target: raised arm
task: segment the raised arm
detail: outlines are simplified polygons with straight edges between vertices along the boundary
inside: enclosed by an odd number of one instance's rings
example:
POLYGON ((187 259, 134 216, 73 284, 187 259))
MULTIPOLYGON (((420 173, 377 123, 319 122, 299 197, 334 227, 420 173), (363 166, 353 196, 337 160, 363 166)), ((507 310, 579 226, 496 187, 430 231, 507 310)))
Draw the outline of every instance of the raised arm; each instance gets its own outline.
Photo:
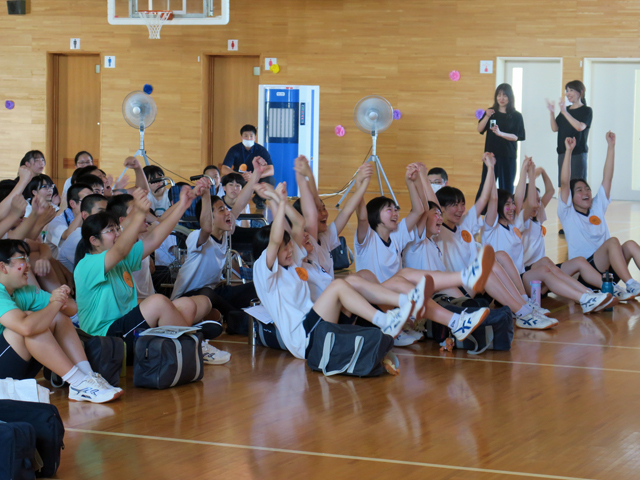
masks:
POLYGON ((269 177, 274 175, 274 169, 273 165, 268 164, 264 158, 258 156, 253 159, 254 169, 255 172, 255 168, 256 162, 262 167, 260 177, 261 178, 269 177))
POLYGON ((267 267, 271 270, 277 258, 279 249, 283 239, 285 228, 285 213, 287 200, 286 195, 286 183, 282 182, 285 186, 285 194, 277 199, 277 208, 275 211, 270 233, 269 242, 266 251, 267 251, 267 255, 266 259, 267 267))
POLYGON ((34 222, 30 230, 27 234, 27 238, 34 240, 38 240, 42 232, 49 223, 56 217, 56 213, 52 206, 49 205, 46 201, 37 197, 32 198, 32 215, 35 215, 34 222))
POLYGON ((370 227, 368 220, 368 216, 365 202, 363 197, 361 198, 356 210, 357 220, 358 220, 356 234, 358 243, 362 243, 366 236, 370 227))
POLYGON ((253 159, 254 170, 250 175, 249 179, 239 194, 231 211, 235 219, 241 214, 242 214, 252 195, 255 186, 262 177, 262 174, 264 170, 264 166, 259 161, 259 156, 253 159))
POLYGON ((7 197, 0 203, 0 218, 3 218, 7 215, 11 208, 11 203, 13 198, 17 196, 23 196, 23 192, 32 178, 33 174, 31 170, 27 166, 23 166, 19 168, 18 173, 19 177, 18 181, 7 197))
MULTIPOLYGON (((143 239, 143 253, 142 258, 145 258, 159 248, 162 243, 171 233, 195 198, 195 191, 186 185, 180 192, 180 199, 176 203, 177 207, 148 235, 143 239)), ((148 211, 151 203, 147 200, 149 206, 146 210, 148 211)))
MULTIPOLYGON (((425 196, 427 201, 433 202, 439 205, 437 197, 434 191, 428 178, 428 170, 424 164, 418 164, 419 168, 419 175, 421 190, 425 196)), ((428 210, 428 204, 423 201, 425 210, 428 210)))
MULTIPOLYGON (((531 162, 531 157, 525 156, 521 166, 519 179, 514 195, 516 206, 516 210, 519 214, 523 206, 524 199, 526 187, 528 170, 529 163, 531 162)), ((531 182, 531 179, 528 180, 531 182)))
POLYGON ((482 157, 483 161, 487 167, 487 174, 483 189, 480 196, 475 203, 477 217, 481 215, 490 199, 493 190, 495 190, 495 176, 494 171, 496 160, 494 154, 489 152, 485 152, 482 157), (490 178, 492 182, 488 182, 490 178))
POLYGON ((611 198, 610 197, 610 193, 614 171, 615 149, 615 145, 616 137, 615 133, 609 131, 606 135, 606 139, 608 147, 607 152, 603 173, 603 178, 602 185, 605 191, 607 199, 611 198))
POLYGON ((558 126, 556 121, 555 112, 555 102, 550 101, 546 100, 547 107, 550 112, 550 122, 551 130, 554 132, 558 132, 558 126))
POLYGON ((310 169, 307 158, 303 156, 299 156, 294 161, 294 169, 296 173, 296 181, 300 190, 300 204, 306 225, 306 230, 316 241, 318 237, 317 227, 318 219, 318 210, 314 196, 309 185, 313 180, 313 176, 309 177, 310 169))
POLYGON ((201 211, 199 220, 200 226, 200 233, 197 242, 197 247, 199 247, 207 241, 212 232, 213 224, 211 198, 210 189, 209 191, 210 184, 209 180, 205 178, 201 178, 196 182, 195 193, 196 195, 201 197, 201 211))
POLYGON ((143 190, 148 193, 150 190, 150 188, 142 167, 136 157, 126 157, 124 164, 125 167, 133 170, 135 174, 135 187, 143 190))
POLYGON ((535 172, 536 178, 541 175, 544 183, 545 188, 545 192, 541 200, 542 206, 546 207, 552 198, 555 193, 555 188, 552 181, 545 170, 541 167, 537 167, 535 172))
POLYGON ((561 98, 559 102, 559 106, 562 114, 576 131, 582 131, 588 128, 586 124, 577 120, 568 112, 564 98, 561 98))
MULTIPOLYGON (((24 215, 27 203, 23 196, 19 195, 20 196, 14 196, 10 204, 10 208, 6 215, 0 220, 0 237, 3 237, 12 227, 16 222, 19 219, 24 215)), ((22 239, 25 237, 11 236, 11 233, 8 237, 13 238, 22 239)), ((24 219, 22 223, 26 223, 24 219)))
POLYGON ((488 192, 489 196, 489 200, 487 204, 487 209, 485 217, 485 224, 488 226, 493 226, 495 223, 498 216, 498 194, 497 190, 494 176, 489 177, 489 174, 487 174, 483 191, 487 188, 487 184, 489 184, 490 191, 488 192))
POLYGON ((408 189, 411 202, 411 210, 405 219, 406 226, 409 232, 411 232, 418 222, 425 210, 419 195, 416 184, 419 181, 418 168, 417 164, 411 164, 407 166, 405 177, 405 182, 408 189))
POLYGON ((286 189, 286 183, 280 183, 275 191, 279 198, 280 203, 285 202, 285 214, 291 222, 291 235, 293 239, 298 245, 302 246, 304 241, 305 225, 305 218, 294 208, 289 204, 286 189))
POLYGON ((573 149, 575 148, 576 142, 575 138, 569 137, 565 138, 565 155, 561 171, 560 194, 562 201, 566 204, 568 201, 570 193, 571 167, 571 157, 573 149))
POLYGON ((333 222, 336 228, 338 236, 344 230, 354 212, 358 207, 366 192, 372 176, 374 167, 372 163, 367 162, 359 167, 355 180, 351 195, 344 204, 342 208, 333 222))
POLYGON ((490 118, 495 112, 495 110, 491 108, 490 108, 485 111, 485 114, 483 118, 478 122, 477 126, 477 130, 480 134, 484 133, 487 124, 490 118))
MULTIPOLYGON (((527 176, 529 180, 529 186, 526 201, 523 206, 524 212, 523 216, 525 221, 532 217, 534 211, 537 207, 536 192, 537 194, 535 183, 535 169, 536 167, 534 161, 529 161, 527 165, 527 176)), ((521 210, 517 210, 518 214, 521 210)))

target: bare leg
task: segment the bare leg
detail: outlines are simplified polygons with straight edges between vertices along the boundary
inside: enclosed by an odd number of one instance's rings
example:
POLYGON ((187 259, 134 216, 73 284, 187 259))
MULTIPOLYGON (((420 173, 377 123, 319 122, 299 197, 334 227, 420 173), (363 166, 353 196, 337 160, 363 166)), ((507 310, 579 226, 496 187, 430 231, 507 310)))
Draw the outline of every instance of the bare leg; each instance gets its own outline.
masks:
MULTIPOLYGON (((485 288, 488 294, 502 304, 508 306, 514 313, 519 311, 526 303, 513 286, 512 288, 515 293, 510 292, 506 286, 502 282, 499 277, 492 272, 488 279, 485 288)), ((509 278, 508 282, 513 285, 509 278)))
MULTIPOLYGON (((384 305, 389 305, 395 307, 399 307, 399 300, 400 294, 378 283, 371 282, 357 275, 350 275, 343 279, 370 303, 376 303, 384 305)), ((406 290, 405 294, 411 290, 406 290)))
POLYGON ((528 292, 530 295, 530 282, 533 280, 537 280, 543 283, 554 293, 570 299, 578 303, 580 303, 582 292, 578 291, 561 279, 552 273, 549 268, 543 266, 538 268, 530 270, 524 274, 523 278, 526 289, 528 286, 528 292))
POLYGON ((83 347, 70 318, 62 313, 58 313, 55 317, 51 325, 50 329, 58 344, 62 349, 67 357, 75 364, 87 360, 83 347))
POLYGON ((146 322, 152 327, 168 325, 177 326, 189 326, 192 324, 187 324, 182 314, 170 300, 162 295, 156 294, 144 299, 139 305, 142 314, 146 322))
POLYGON ((444 272, 419 270, 408 268, 403 268, 395 276, 401 277, 413 284, 412 288, 420 282, 425 275, 433 277, 435 290, 438 291, 443 289, 462 286, 462 278, 460 272, 444 272))
MULTIPOLYGON (((503 252, 496 252, 496 262, 500 264, 505 273, 516 288, 519 294, 522 295, 526 294, 526 291, 519 273, 512 259, 507 255, 503 252)), ((506 284, 504 279, 502 284, 506 284)), ((498 274, 500 278, 502 274, 498 274)))
POLYGON ((426 318, 435 322, 443 325, 448 326, 454 314, 440 305, 432 299, 429 299, 426 304, 426 318))
POLYGON ((574 288, 574 289, 583 293, 589 293, 589 289, 572 277, 568 275, 555 265, 548 257, 544 257, 544 258, 540 260, 532 265, 532 269, 536 268, 540 266, 545 266, 555 275, 560 279, 568 284, 574 288))
POLYGON ((195 295, 195 296, 179 298, 173 301, 174 306, 180 311, 187 325, 191 325, 199 322, 211 311, 212 307, 210 299, 203 295, 195 295))
POLYGON ((28 337, 24 337, 8 329, 4 329, 3 334, 8 343, 21 358, 28 361, 33 357, 40 363, 50 369, 61 377, 68 373, 74 367, 74 363, 68 358, 63 350, 57 342, 51 331, 47 330, 42 333, 28 337))
POLYGON ((612 237, 607 240, 598 248, 594 254, 594 264, 599 271, 603 272, 612 267, 616 273, 625 283, 632 278, 628 268, 628 261, 625 257, 619 241, 616 237, 612 237))
POLYGON ((629 240, 622 245, 622 248, 625 259, 628 264, 632 258, 635 264, 640 268, 640 247, 634 240, 629 240))
POLYGON ((336 279, 329 285, 316 301, 313 308, 320 317, 327 322, 334 323, 338 322, 340 312, 342 307, 368 321, 372 322, 375 315, 378 311, 350 285, 344 280, 340 279, 336 279))
POLYGON ((561 270, 566 274, 570 276, 580 273, 580 276, 588 283, 600 289, 602 286, 602 276, 596 269, 592 267, 584 257, 578 257, 566 261, 561 264, 561 270))

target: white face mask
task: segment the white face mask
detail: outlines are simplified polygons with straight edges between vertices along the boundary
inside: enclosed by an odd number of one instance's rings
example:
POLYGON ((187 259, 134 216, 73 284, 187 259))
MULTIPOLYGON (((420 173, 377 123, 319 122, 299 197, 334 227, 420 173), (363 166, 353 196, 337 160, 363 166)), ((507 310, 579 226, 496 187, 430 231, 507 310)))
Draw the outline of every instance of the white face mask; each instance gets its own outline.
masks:
POLYGON ((443 187, 444 185, 439 184, 431 183, 431 186, 434 193, 435 193, 443 187))
POLYGON ((251 140, 244 140, 243 138, 242 142, 243 144, 246 148, 250 148, 254 146, 255 142, 251 140))

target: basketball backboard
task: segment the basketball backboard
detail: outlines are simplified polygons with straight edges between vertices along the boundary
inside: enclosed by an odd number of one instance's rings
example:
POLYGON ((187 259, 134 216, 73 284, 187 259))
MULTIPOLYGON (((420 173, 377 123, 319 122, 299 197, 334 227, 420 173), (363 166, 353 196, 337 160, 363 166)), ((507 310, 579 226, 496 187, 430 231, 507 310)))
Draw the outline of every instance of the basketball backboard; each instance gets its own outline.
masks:
POLYGON ((226 25, 229 21, 229 0, 108 0, 108 22, 112 25, 145 25, 145 21, 138 12, 149 10, 171 10, 173 14, 173 19, 166 22, 165 25, 226 25))

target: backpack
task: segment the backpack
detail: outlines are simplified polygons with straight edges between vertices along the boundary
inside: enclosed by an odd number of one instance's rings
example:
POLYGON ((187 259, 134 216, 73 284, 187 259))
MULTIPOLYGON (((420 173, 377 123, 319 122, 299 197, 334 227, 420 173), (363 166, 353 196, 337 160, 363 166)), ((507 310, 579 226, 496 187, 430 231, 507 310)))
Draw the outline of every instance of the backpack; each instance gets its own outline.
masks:
POLYGON ((0 421, 0 468, 0 479, 27 480, 35 479, 36 461, 36 435, 34 427, 30 424, 26 422, 15 422, 7 423, 0 421))
POLYGON ((353 264, 354 260, 353 253, 347 245, 345 237, 341 236, 339 237, 340 245, 331 251, 331 256, 333 260, 334 270, 348 269, 353 264))

